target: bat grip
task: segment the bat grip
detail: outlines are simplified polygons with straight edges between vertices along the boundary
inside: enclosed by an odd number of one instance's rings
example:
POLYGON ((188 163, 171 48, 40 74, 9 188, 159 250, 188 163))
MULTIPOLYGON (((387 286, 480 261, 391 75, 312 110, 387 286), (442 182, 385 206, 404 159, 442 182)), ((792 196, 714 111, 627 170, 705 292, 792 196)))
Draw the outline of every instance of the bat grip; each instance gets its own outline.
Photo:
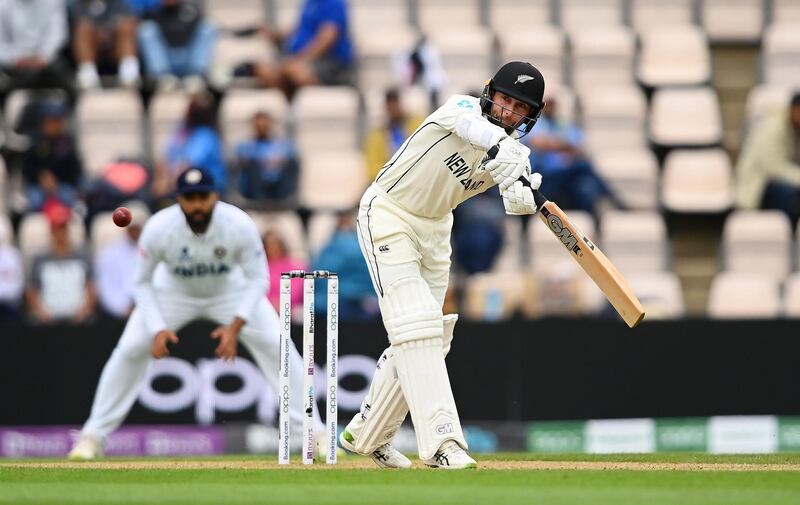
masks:
MULTIPOLYGON (((541 208, 548 200, 540 191, 536 189, 532 189, 534 200, 537 206, 537 208, 541 208)), ((499 147, 496 145, 491 147, 487 153, 488 159, 494 159, 499 151, 499 147)), ((520 176, 518 180, 525 186, 531 187, 530 181, 523 176, 520 176)))

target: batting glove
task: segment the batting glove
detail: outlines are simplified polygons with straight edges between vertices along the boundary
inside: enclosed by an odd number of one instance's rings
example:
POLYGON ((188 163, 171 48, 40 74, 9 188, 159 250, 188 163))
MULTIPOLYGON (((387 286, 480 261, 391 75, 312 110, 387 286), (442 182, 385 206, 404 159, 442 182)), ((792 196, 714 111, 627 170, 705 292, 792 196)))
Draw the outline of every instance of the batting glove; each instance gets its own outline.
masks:
POLYGON ((505 190, 501 192, 506 214, 511 215, 526 215, 536 213, 537 207, 534 200, 533 191, 537 189, 541 186, 542 176, 538 173, 533 173, 530 178, 530 187, 525 185, 519 179, 505 190))
POLYGON ((515 182, 520 176, 529 175, 531 170, 529 158, 530 153, 530 149, 511 137, 507 137, 498 143, 498 153, 494 158, 486 163, 485 167, 489 172, 495 183, 499 185, 501 191, 505 190, 515 182))

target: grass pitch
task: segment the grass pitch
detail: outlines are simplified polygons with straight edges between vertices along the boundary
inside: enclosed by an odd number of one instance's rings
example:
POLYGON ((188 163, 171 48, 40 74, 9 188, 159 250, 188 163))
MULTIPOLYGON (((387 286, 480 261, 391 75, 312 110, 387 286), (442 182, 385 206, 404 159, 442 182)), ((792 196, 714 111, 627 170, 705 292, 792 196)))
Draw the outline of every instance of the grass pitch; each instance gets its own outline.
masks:
POLYGON ((325 465, 278 467, 274 457, 229 457, 198 459, 110 459, 92 463, 70 463, 60 460, 0 460, 0 504, 220 504, 433 504, 437 505, 454 504, 639 505, 679 504, 684 505, 800 504, 800 453, 757 456, 719 456, 692 454, 604 455, 503 454, 478 457, 480 469, 453 472, 416 467, 406 471, 379 470, 364 458, 346 457, 334 468, 325 465))

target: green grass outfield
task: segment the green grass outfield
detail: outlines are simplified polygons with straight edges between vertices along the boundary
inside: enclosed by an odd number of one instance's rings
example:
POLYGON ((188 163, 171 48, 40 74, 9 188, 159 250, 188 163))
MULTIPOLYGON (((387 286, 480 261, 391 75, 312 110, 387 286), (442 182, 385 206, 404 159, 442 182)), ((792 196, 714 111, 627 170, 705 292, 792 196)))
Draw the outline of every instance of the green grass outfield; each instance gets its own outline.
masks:
POLYGON ((0 460, 0 504, 95 504, 118 503, 153 504, 366 504, 445 504, 648 505, 675 504, 763 505, 800 504, 800 453, 751 456, 682 454, 615 455, 531 454, 501 454, 479 457, 479 470, 455 471, 432 470, 419 467, 404 471, 379 470, 364 458, 346 457, 335 468, 320 464, 307 469, 296 463, 289 468, 276 466, 274 457, 237 457, 166 459, 110 459, 89 463, 70 463, 60 460, 0 460))

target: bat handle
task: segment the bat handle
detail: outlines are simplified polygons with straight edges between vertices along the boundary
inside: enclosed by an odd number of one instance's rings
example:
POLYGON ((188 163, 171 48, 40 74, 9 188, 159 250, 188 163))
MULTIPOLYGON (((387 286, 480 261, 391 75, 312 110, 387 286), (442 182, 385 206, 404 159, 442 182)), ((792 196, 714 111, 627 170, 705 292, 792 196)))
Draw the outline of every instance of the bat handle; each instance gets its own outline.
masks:
MULTIPOLYGON (((541 209, 542 207, 548 200, 539 190, 533 188, 532 193, 533 191, 534 200, 538 209, 541 209)), ((494 159, 499 151, 499 147, 496 145, 491 147, 487 153, 488 159, 494 159)), ((530 181, 523 176, 520 176, 518 180, 521 181, 524 186, 531 187, 530 181)))

